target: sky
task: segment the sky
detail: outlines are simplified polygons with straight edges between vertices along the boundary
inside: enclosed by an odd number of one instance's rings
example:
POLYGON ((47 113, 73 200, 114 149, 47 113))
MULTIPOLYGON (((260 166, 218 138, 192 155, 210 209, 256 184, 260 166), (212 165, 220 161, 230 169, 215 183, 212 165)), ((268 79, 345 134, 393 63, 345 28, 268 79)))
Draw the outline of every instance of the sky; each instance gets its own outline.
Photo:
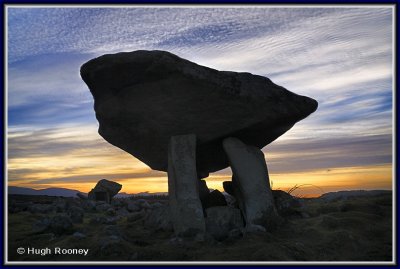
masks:
MULTIPOLYGON (((200 7, 98 7, 26 7, 8 6, 7 11, 7 78, 8 148, 7 179, 9 185, 39 189, 54 187, 69 188, 87 192, 103 177, 123 184, 122 192, 167 192, 167 173, 153 170, 129 154, 105 141, 97 132, 98 125, 93 108, 93 98, 79 74, 80 66, 87 61, 104 54, 138 50, 166 50, 196 63, 216 69, 251 73, 268 77, 276 84, 296 93, 314 98, 319 102, 318 110, 272 143, 263 148, 273 189, 287 190, 297 185, 302 185, 295 193, 300 196, 316 196, 331 191, 361 189, 392 189, 393 129, 393 43, 393 10, 389 7, 296 7, 292 6, 200 7)), ((210 175, 207 179, 208 187, 223 191, 222 182, 232 178, 230 167, 210 175)))

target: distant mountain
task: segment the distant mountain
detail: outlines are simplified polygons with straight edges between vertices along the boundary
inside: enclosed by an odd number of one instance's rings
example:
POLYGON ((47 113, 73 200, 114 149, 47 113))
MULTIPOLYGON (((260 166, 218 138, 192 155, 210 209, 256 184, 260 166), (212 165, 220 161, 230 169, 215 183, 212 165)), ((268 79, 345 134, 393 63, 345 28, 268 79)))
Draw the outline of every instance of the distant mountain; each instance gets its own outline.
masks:
POLYGON ((81 192, 77 190, 68 189, 64 188, 49 188, 38 190, 23 187, 9 186, 8 189, 8 194, 12 194, 31 195, 42 195, 55 196, 72 197, 76 197, 76 194, 79 193, 86 195, 86 194, 81 192))
POLYGON ((133 195, 131 194, 129 194, 125 192, 121 192, 119 193, 114 197, 121 198, 125 198, 133 195))
POLYGON ((153 193, 147 192, 139 192, 141 193, 131 194, 131 196, 155 196, 168 195, 168 192, 157 192, 153 193))
MULTIPOLYGON (((42 195, 55 196, 72 197, 76 197, 76 193, 81 193, 87 197, 87 193, 81 192, 77 190, 70 189, 64 188, 49 188, 38 190, 23 187, 9 186, 8 189, 8 194, 32 195, 42 195)), ((115 197, 121 198, 125 198, 131 196, 142 196, 163 195, 167 195, 168 193, 163 192, 151 193, 147 192, 143 192, 135 194, 129 194, 125 192, 119 192, 115 197)))
POLYGON ((364 190, 353 190, 351 191, 341 191, 326 193, 320 196, 319 199, 321 199, 327 201, 341 200, 345 200, 348 198, 358 197, 371 196, 376 196, 384 194, 389 194, 393 192, 390 190, 368 190, 370 191, 364 190))

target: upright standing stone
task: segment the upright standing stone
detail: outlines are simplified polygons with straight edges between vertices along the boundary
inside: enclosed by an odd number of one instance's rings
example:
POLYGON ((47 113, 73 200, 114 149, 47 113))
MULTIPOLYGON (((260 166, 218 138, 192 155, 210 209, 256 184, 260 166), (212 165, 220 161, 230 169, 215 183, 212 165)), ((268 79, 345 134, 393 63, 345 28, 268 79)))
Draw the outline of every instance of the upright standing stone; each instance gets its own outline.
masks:
POLYGON ((168 181, 169 199, 171 210, 173 227, 176 235, 184 237, 191 237, 205 233, 205 223, 203 211, 199 195, 198 179, 196 169, 196 135, 180 135, 170 137, 168 156, 168 181))
POLYGON ((233 185, 239 190, 234 190, 236 198, 239 200, 239 205, 243 213, 247 225, 263 225, 268 231, 274 228, 280 219, 275 208, 274 201, 269 182, 268 172, 264 156, 261 150, 256 147, 247 145, 236 138, 228 138, 223 141, 224 150, 227 154, 233 173, 234 180, 233 185))

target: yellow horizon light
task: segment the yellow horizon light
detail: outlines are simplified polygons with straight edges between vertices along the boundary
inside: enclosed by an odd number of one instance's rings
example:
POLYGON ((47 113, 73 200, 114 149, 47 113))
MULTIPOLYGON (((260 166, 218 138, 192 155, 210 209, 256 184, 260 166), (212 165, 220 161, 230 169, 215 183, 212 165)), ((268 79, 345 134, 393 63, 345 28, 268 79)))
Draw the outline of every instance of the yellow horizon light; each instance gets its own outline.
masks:
MULTIPOLYGON (((351 167, 333 168, 328 170, 322 169, 302 172, 282 173, 278 174, 272 173, 269 176, 272 189, 276 190, 278 189, 286 191, 296 186, 300 186, 294 194, 304 197, 313 197, 318 196, 326 192, 343 190, 366 189, 392 189, 392 164, 386 164, 384 165, 378 165, 351 167)), ((127 177, 110 179, 123 185, 121 192, 131 193, 148 192, 168 192, 168 184, 167 173, 165 176, 143 177, 133 178, 127 177)), ((80 182, 35 183, 35 180, 21 180, 9 185, 39 189, 52 187, 67 188, 71 188, 79 191, 86 192, 90 191, 95 185, 96 181, 85 182, 79 181, 80 182)), ((210 174, 206 181, 209 188, 223 191, 222 181, 231 181, 231 174, 210 174)), ((145 170, 150 173, 152 170, 145 170)))

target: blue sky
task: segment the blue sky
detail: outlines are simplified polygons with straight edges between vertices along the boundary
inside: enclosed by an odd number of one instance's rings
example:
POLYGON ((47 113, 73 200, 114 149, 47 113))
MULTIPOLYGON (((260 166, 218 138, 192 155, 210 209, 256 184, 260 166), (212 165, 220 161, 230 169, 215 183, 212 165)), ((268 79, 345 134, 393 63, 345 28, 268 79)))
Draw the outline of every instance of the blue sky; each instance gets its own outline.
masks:
MULTIPOLYGON (((392 9, 387 7, 331 8, 273 8, 269 7, 233 8, 178 8, 174 7, 154 8, 133 7, 129 8, 36 8, 11 7, 7 8, 8 89, 9 183, 37 187, 45 187, 42 183, 54 184, 65 181, 80 182, 85 178, 92 182, 100 176, 116 179, 127 178, 136 179, 165 177, 163 173, 151 172, 137 160, 105 142, 97 133, 97 122, 94 116, 92 96, 79 75, 80 66, 89 59, 105 54, 142 49, 166 50, 202 65, 221 70, 242 71, 269 77, 273 82, 299 94, 310 96, 320 103, 317 111, 263 150, 266 156, 271 173, 303 172, 321 169, 328 171, 335 168, 392 165, 392 52, 392 9), (81 152, 108 160, 123 170, 118 173, 95 173, 89 167, 101 169, 104 163, 96 159, 92 162, 81 152), (64 161, 49 169, 49 162, 57 156, 64 161), (38 163, 38 157, 45 158, 46 165, 38 163), (126 163, 121 168, 121 157, 126 163)), ((229 168, 218 173, 228 176, 229 168)))

